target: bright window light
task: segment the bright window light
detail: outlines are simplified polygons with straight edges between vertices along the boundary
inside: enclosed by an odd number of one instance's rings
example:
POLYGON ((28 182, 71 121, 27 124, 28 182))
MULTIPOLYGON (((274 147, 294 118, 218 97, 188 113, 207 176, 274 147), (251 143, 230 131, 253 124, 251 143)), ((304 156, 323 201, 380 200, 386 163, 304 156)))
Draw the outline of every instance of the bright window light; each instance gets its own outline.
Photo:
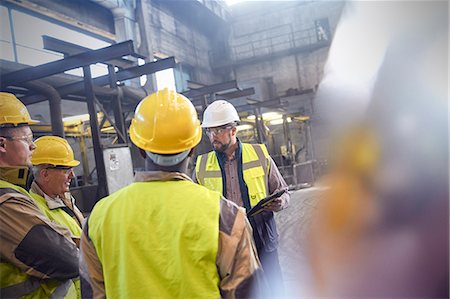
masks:
MULTIPOLYGON (((141 76, 140 77, 140 85, 143 86, 146 84, 147 80, 147 75, 143 75, 141 76)), ((138 65, 140 66, 145 64, 145 60, 141 58, 138 58, 138 65)))
POLYGON ((226 2, 228 6, 230 6, 237 3, 246 1, 244 0, 225 0, 225 2, 226 2))
POLYGON ((169 68, 171 69, 166 69, 155 73, 157 84, 158 91, 162 89, 167 88, 171 90, 176 90, 174 74, 173 68, 169 68))
MULTIPOLYGON (((63 26, 14 9, 12 9, 12 20, 15 36, 15 48, 17 51, 17 62, 29 65, 34 66, 58 60, 64 58, 63 54, 47 50, 43 48, 43 43, 42 36, 46 35, 69 42, 92 49, 99 49, 112 44, 102 40, 63 26)), ((14 61, 14 57, 12 49, 11 29, 9 25, 10 19, 6 7, 0 7, 1 22, 0 51, 3 59, 14 61)), ((108 73, 106 65, 102 64, 91 65, 92 77, 97 77, 108 73)), ((79 68, 65 72, 72 75, 82 76, 82 70, 79 68)))

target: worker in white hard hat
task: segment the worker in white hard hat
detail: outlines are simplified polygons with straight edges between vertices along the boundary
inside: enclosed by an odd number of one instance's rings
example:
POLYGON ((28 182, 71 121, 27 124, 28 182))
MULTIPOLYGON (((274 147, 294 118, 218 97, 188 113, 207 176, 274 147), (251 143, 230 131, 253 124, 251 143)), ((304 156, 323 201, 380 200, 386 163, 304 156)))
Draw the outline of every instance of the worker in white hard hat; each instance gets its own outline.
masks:
POLYGON ((112 298, 248 298, 253 284, 262 273, 245 211, 215 192, 192 182, 186 174, 188 162, 194 148, 200 141, 202 132, 195 108, 188 99, 174 91, 164 89, 144 98, 137 107, 130 128, 130 138, 147 160, 147 172, 137 172, 136 182, 99 201, 93 209, 83 229, 81 240, 81 269, 83 297, 112 298))
MULTIPOLYGON (((219 100, 210 104, 204 111, 202 126, 205 130, 214 150, 198 157, 193 179, 200 184, 210 189, 221 193, 227 198, 248 211, 262 199, 277 192, 288 189, 287 185, 269 154, 264 144, 249 144, 240 142, 237 136, 237 125, 240 120, 239 116, 234 106, 225 100, 219 100)), ((248 217, 253 228, 253 234, 259 256, 265 273, 274 295, 283 293, 283 282, 277 253, 278 241, 278 234, 274 217, 274 213, 285 209, 289 203, 289 195, 287 191, 282 196, 265 206, 263 213, 248 217)))
POLYGON ((78 265, 78 249, 71 237, 72 235, 68 229, 53 222, 44 215, 35 201, 25 188, 33 151, 36 149, 32 132, 29 126, 38 122, 31 119, 25 105, 12 94, 0 91, 0 260, 0 297, 5 298, 78 298, 75 283, 78 279, 79 274, 78 265))

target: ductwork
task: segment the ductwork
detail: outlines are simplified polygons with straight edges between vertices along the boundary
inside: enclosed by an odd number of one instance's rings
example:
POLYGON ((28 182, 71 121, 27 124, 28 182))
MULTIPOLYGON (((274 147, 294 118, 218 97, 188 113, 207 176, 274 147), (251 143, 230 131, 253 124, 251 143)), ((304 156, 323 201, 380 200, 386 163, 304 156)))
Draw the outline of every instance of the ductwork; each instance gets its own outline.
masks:
POLYGON ((50 109, 50 116, 51 120, 52 134, 64 138, 65 136, 64 127, 62 119, 61 101, 61 97, 55 88, 48 84, 41 81, 31 81, 22 84, 24 87, 42 94, 48 98, 50 109))

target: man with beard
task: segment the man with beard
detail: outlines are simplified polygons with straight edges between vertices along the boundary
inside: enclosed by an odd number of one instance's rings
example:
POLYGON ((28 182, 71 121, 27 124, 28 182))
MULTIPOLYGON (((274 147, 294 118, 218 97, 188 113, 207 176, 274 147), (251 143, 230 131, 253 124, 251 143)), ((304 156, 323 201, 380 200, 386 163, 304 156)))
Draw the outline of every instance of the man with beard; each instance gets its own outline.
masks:
MULTIPOLYGON (((262 199, 270 195, 288 188, 276 165, 270 156, 264 144, 248 144, 240 142, 237 136, 237 125, 240 120, 237 112, 233 105, 223 100, 219 100, 214 102, 204 110, 202 127, 206 129, 206 133, 212 145, 214 150, 198 157, 195 171, 193 175, 194 180, 208 188, 222 193, 224 197, 243 207, 248 211, 262 199)), ((273 212, 279 212, 289 205, 289 196, 287 192, 264 207, 264 211, 249 218, 251 224, 253 228, 253 235, 263 268, 274 295, 283 293, 283 284, 277 251, 278 243, 278 235, 273 212)))

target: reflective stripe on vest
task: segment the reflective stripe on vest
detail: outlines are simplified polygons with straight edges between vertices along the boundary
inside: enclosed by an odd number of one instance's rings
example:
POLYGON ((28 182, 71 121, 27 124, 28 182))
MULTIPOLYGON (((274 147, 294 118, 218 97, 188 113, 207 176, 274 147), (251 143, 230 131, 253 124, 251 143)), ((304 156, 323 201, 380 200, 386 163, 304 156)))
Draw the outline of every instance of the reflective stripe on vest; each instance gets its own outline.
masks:
MULTIPOLYGON (((78 298, 76 291, 69 294, 66 292, 72 286, 75 291, 75 286, 72 280, 69 280, 63 283, 53 279, 42 280, 28 275, 19 268, 9 263, 2 262, 0 265, 0 298, 48 298, 62 285, 69 284, 58 291, 59 296, 54 298, 61 298, 63 297, 73 299, 78 298)), ((3 180, 0 180, 0 189, 6 190, 9 193, 2 194, 0 197, 2 203, 12 197, 21 198, 34 201, 26 190, 3 180)))
POLYGON ((102 266, 105 282, 106 298, 220 298, 219 284, 220 280, 216 264, 219 239, 220 194, 188 181, 151 181, 149 182, 136 182, 114 193, 98 202, 95 206, 87 222, 88 234, 94 246, 102 266))
POLYGON ((68 281, 61 283, 53 292, 49 298, 51 299, 55 299, 64 298, 68 292, 70 288, 74 285, 74 282, 72 280, 68 280, 68 281))
POLYGON ((19 298, 28 294, 30 294, 39 289, 41 285, 39 279, 31 277, 25 274, 22 275, 26 280, 20 282, 13 285, 8 286, 0 288, 0 294, 2 298, 19 298))
POLYGON ((40 279, 27 275, 18 268, 8 263, 0 263, 1 282, 0 293, 0 298, 61 298, 74 299, 79 297, 79 291, 77 291, 76 284, 73 280, 68 280, 62 283, 53 279, 40 279))
POLYGON ((67 227, 72 233, 75 237, 80 237, 81 233, 81 228, 76 220, 61 208, 51 209, 48 206, 45 198, 31 191, 30 190, 30 195, 35 201, 46 217, 63 226, 67 227))
MULTIPOLYGON (((250 144, 242 143, 243 178, 248 188, 250 203, 252 207, 258 203, 262 199, 268 195, 268 174, 270 169, 269 155, 266 147, 262 144, 250 144)), ((209 189, 222 193, 223 189, 223 182, 219 163, 216 155, 214 151, 202 155, 197 158, 196 173, 197 181, 202 185, 209 189)))

